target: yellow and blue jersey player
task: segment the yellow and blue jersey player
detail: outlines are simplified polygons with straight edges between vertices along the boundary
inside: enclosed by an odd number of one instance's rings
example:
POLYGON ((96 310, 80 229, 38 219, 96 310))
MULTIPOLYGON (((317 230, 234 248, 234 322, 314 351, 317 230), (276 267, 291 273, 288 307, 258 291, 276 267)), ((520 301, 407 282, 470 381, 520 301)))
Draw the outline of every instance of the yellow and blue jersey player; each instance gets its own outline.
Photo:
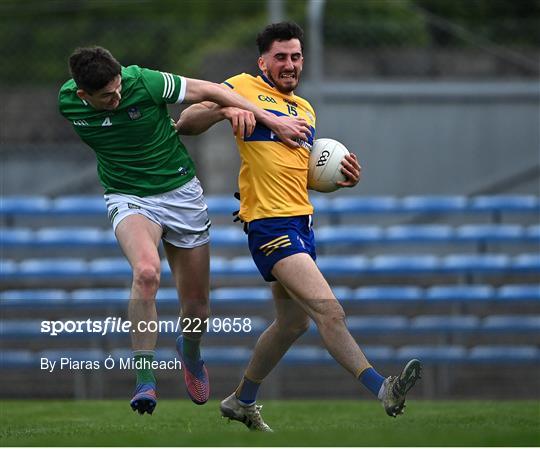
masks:
MULTIPOLYGON (((183 112, 177 126, 180 133, 196 134, 225 118, 231 121, 242 160, 239 177, 241 198, 240 217, 247 223, 249 247, 255 262, 265 280, 271 282, 276 318, 258 339, 243 378, 235 392, 221 402, 220 409, 223 416, 242 422, 252 430, 272 431, 261 417, 260 408, 255 402, 260 385, 295 341, 307 330, 311 319, 315 322, 326 348, 336 361, 354 376, 381 401, 387 413, 394 417, 403 412, 406 395, 420 377, 421 363, 415 359, 408 362, 399 376, 382 377, 371 365, 346 327, 344 311, 317 266, 311 216, 313 209, 307 194, 308 144, 312 142, 315 130, 315 114, 309 102, 293 94, 301 75, 303 63, 303 31, 298 25, 288 22, 268 25, 257 37, 259 52, 258 65, 262 73, 256 77, 244 74, 230 78, 224 83, 252 103, 276 114, 297 117, 309 130, 295 149, 288 148, 267 129, 258 123, 250 137, 244 138, 244 129, 251 129, 253 121, 251 114, 240 109, 222 108, 209 102, 191 106, 183 112)), ((342 171, 347 180, 337 184, 343 187, 352 187, 359 182, 361 169, 355 155, 351 153, 342 160, 342 171)))

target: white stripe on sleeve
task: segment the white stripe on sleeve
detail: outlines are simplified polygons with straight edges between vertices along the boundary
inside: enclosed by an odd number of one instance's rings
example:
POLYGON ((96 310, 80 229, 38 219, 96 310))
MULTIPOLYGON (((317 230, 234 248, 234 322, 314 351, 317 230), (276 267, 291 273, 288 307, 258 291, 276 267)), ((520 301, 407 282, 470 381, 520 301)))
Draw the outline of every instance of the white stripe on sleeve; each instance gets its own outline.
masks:
POLYGON ((168 91, 169 87, 169 81, 166 73, 162 72, 159 72, 162 74, 164 81, 164 88, 162 96, 162 98, 166 98, 166 92, 168 91))
POLYGON ((169 86, 165 95, 164 98, 169 99, 174 91, 175 86, 174 84, 174 80, 173 76, 169 73, 165 73, 165 74, 169 81, 169 86))
POLYGON ((182 103, 185 97, 186 90, 186 86, 187 82, 185 77, 180 76, 181 87, 180 89, 178 98, 175 103, 182 103))

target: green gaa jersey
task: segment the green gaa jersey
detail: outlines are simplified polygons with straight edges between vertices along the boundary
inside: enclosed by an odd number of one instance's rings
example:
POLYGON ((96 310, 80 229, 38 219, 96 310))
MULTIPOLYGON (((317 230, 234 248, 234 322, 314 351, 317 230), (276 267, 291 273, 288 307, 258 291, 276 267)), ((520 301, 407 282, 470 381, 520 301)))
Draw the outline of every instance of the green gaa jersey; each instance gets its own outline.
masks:
POLYGON ((59 108, 62 115, 71 122, 75 130, 82 140, 94 150, 97 156, 98 176, 107 193, 121 193, 139 196, 146 196, 172 191, 190 180, 195 176, 194 164, 177 134, 167 109, 166 103, 182 103, 185 94, 186 80, 180 76, 134 66, 122 67, 121 75, 122 79, 121 99, 119 106, 114 110, 96 110, 87 102, 79 98, 76 93, 77 87, 73 79, 69 80, 61 87, 59 95, 59 108))

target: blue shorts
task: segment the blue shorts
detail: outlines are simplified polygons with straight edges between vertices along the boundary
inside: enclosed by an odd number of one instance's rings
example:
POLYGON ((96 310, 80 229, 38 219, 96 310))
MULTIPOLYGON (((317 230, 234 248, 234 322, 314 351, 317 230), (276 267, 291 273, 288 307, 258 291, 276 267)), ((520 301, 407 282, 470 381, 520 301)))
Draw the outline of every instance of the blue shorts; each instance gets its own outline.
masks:
POLYGON ((297 253, 307 253, 316 261, 315 244, 311 216, 306 214, 305 216, 283 217, 260 219, 249 222, 248 227, 248 243, 254 262, 265 280, 269 282, 276 280, 271 272, 274 266, 279 260, 297 253))

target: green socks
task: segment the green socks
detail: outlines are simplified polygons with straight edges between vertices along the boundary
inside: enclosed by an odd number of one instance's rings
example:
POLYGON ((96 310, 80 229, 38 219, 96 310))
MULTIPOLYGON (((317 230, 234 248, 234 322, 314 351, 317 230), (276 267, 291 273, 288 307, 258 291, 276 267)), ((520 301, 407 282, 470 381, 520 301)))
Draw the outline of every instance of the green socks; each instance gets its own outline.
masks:
POLYGON ((151 365, 153 361, 154 357, 154 351, 134 351, 134 358, 137 369, 136 367, 137 384, 144 383, 155 383, 156 381, 151 365))

